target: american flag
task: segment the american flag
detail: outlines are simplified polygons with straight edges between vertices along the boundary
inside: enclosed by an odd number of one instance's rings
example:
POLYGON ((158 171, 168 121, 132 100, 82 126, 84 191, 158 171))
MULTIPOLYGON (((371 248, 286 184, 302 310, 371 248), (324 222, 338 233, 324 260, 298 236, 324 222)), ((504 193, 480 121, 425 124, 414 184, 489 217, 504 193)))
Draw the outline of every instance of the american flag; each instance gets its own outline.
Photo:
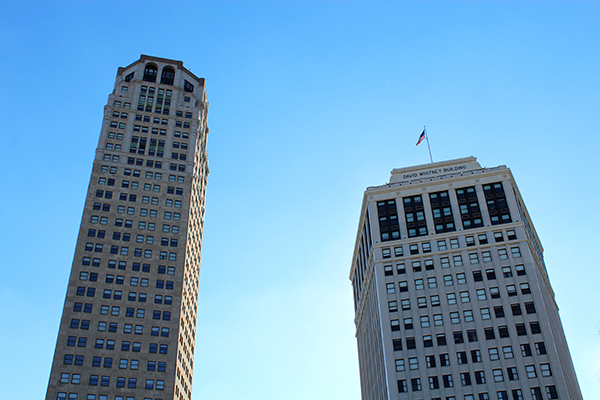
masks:
POLYGON ((421 142, 422 141, 426 138, 426 135, 425 128, 420 135, 416 144, 417 145, 419 145, 421 142))

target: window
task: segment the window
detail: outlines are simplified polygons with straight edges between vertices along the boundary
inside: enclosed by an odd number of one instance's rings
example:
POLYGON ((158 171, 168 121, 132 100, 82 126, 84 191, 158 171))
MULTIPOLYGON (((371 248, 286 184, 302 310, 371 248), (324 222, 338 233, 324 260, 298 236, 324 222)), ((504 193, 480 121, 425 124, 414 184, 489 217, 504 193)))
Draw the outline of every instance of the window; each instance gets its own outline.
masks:
POLYGON ((395 367, 397 372, 405 371, 405 364, 404 359, 396 359, 395 362, 395 367))
MULTIPOLYGON (((392 265, 384 265, 384 274, 385 276, 389 276, 393 275, 393 269, 392 265)), ((164 225, 163 227, 163 231, 165 230, 164 228, 165 226, 169 227, 169 225, 164 225)))
POLYGON ((480 309, 481 317, 484 320, 491 319, 490 309, 488 308, 482 308, 480 309))
MULTIPOLYGON (((408 282, 406 281, 399 281, 399 291, 402 292, 407 292, 408 290, 408 282)), ((416 280, 415 283, 416 285, 416 280)), ((422 282, 421 283, 422 285, 422 282)))
POLYGON ((436 288, 437 286, 437 282, 435 277, 429 277, 427 278, 428 288, 436 288))
POLYGON ((397 312, 398 310, 398 308, 397 301, 389 301, 388 304, 388 311, 391 312, 397 312))
POLYGON ((490 295, 492 299, 500 298, 500 292, 498 287, 490 287, 489 292, 490 290, 490 295))
POLYGON ((546 386, 546 391, 548 398, 548 399, 552 400, 560 398, 558 396, 558 394, 556 388, 554 385, 549 385, 551 386, 546 386))
POLYGON ((510 359, 514 358, 514 354, 512 348, 512 346, 505 346, 501 349, 503 350, 504 358, 506 359, 510 359))
POLYGON ((543 355, 547 354, 546 349, 544 342, 537 342, 535 343, 536 353, 538 355, 543 355))
POLYGON ((489 328, 484 328, 484 332, 485 334, 486 340, 491 340, 495 339, 495 335, 493 327, 487 327, 489 328))
POLYGON ((504 266, 506 267, 502 267, 503 276, 506 278, 509 278, 513 276, 512 271, 510 266, 504 266))
POLYGON ((411 308, 410 303, 410 299, 403 299, 402 298, 401 303, 402 310, 410 310, 411 308))
POLYGON ((420 378, 413 378, 412 377, 411 382, 412 391, 420 391, 422 390, 420 378))
POLYGON ((426 328, 426 327, 430 327, 430 321, 429 316, 420 316, 420 321, 421 327, 426 328))
MULTIPOLYGON (((439 384, 438 377, 436 376, 432 376, 428 378, 429 384, 429 388, 432 389, 439 389, 439 384)), ((432 355, 431 357, 433 357, 432 355)))
POLYGON ((503 325, 498 327, 499 337, 502 338, 507 338, 511 335, 509 335, 508 327, 505 325, 503 325))
POLYGON ((477 299, 480 300, 486 300, 487 298, 486 292, 485 289, 477 289, 476 291, 477 299))
POLYGON ((456 324, 460 323, 460 317, 458 312, 450 312, 450 320, 452 324, 456 324))
POLYGON ((471 385, 471 379, 470 374, 469 372, 465 372, 460 374, 461 378, 461 382, 463 386, 467 386, 471 385))
POLYGON ((407 349, 415 349, 416 347, 416 342, 414 337, 408 337, 410 338, 406 338, 406 343, 407 349))
POLYGON ((439 355, 440 362, 440 366, 448 366, 450 365, 450 361, 449 354, 445 353, 439 355))
POLYGON ((417 300, 418 308, 427 308, 427 301, 426 297, 418 297, 417 300))
POLYGON ((393 347, 394 351, 401 351, 402 349, 402 340, 400 339, 394 339, 393 342, 393 347))
POLYGON ((459 344, 464 343, 464 339, 462 331, 455 331, 457 332, 453 332, 454 342, 455 344, 459 344))
POLYGON ((395 284, 393 283, 387 283, 386 286, 386 290, 388 294, 392 294, 396 292, 395 289, 395 284))
POLYGON ((400 329, 400 323, 398 319, 395 319, 390 321, 391 329, 391 331, 399 331, 400 329))
POLYGON ((431 295, 430 298, 430 302, 432 307, 440 306, 440 299, 439 295, 431 295))
POLYGON ((521 252, 519 247, 512 247, 511 249, 511 253, 513 258, 520 258, 521 256, 521 252))
POLYGON ((485 376, 484 371, 476 371, 474 372, 476 383, 479 384, 485 384, 485 376))
POLYGON ((473 311, 471 310, 464 310, 463 313, 464 318, 465 322, 473 322, 474 320, 473 311))
POLYGON ((512 284, 506 286, 507 292, 509 297, 516 296, 517 294, 516 286, 512 284))
POLYGON ((526 275, 526 271, 525 270, 524 265, 515 265, 515 270, 518 276, 526 275))
POLYGON ((461 266, 463 265, 462 256, 460 255, 455 255, 454 257, 453 255, 453 260, 454 264, 456 267, 461 266))
POLYGON ((454 284, 453 281, 453 276, 451 275, 444 275, 443 278, 445 287, 446 286, 452 286, 454 284))
POLYGON ((478 254, 476 253, 470 253, 469 256, 470 264, 478 264, 479 262, 478 254))
POLYGON ((453 383, 452 375, 444 375, 442 376, 443 382, 443 384, 445 388, 450 388, 454 386, 453 383))
POLYGON ((470 342, 474 342, 478 341, 477 333, 475 329, 468 329, 467 332, 468 341, 470 342))
POLYGON ((498 251, 499 259, 503 260, 508 259, 508 254, 506 249, 498 249, 498 251))
POLYGON ((540 368, 541 374, 543 377, 547 377, 552 376, 552 371, 551 373, 550 365, 547 363, 543 363, 545 364, 540 364, 540 368))
POLYGON ((489 357, 491 361, 499 360, 499 353, 498 348, 494 347, 492 347, 488 349, 489 357))
POLYGON ((449 268, 450 266, 449 258, 447 257, 444 257, 440 258, 440 263, 442 268, 449 268))
POLYGON ((528 378, 528 379, 537 378, 537 374, 536 372, 535 365, 526 365, 525 368, 526 374, 528 378))
POLYGON ((398 391, 399 393, 403 393, 408 391, 407 384, 406 380, 399 380, 397 381, 398 391))
POLYGON ((503 382, 504 380, 503 373, 501 369, 493 369, 492 372, 494 382, 503 382))
POLYGON ((449 305, 456 304, 457 302, 456 298, 456 294, 454 293, 447 293, 447 302, 449 305))
POLYGON ((418 358, 414 357, 415 358, 409 358, 409 369, 412 370, 416 370, 419 368, 418 363, 418 358))
POLYGON ((498 318, 504 318, 505 316, 505 315, 504 311, 503 306, 495 306, 494 309, 495 317, 498 318))
POLYGON ((434 325, 437 326, 442 326, 443 324, 443 319, 442 314, 434 314, 433 317, 434 325))
POLYGON ((532 335, 533 334, 537 334, 541 333, 541 329, 540 325, 538 321, 532 321, 534 322, 530 322, 530 327, 532 335))
POLYGON ((469 293, 468 291, 463 291, 459 293, 461 301, 461 303, 466 303, 470 302, 470 298, 469 293))
POLYGON ((534 387, 530 389, 530 391, 532 396, 532 400, 543 400, 541 392, 541 389, 538 387, 534 387))
POLYGON ((507 367, 507 373, 510 381, 518 380, 518 375, 517 368, 515 367, 509 367, 508 369, 507 367))
POLYGON ((521 292, 523 295, 532 293, 531 292, 530 287, 528 283, 520 283, 519 287, 520 285, 521 292))

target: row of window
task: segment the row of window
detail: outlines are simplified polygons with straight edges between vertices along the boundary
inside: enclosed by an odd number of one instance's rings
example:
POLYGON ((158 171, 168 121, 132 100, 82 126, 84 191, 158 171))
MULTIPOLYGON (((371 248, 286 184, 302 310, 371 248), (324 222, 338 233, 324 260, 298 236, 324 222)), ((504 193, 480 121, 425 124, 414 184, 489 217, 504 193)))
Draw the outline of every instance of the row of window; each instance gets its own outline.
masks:
MULTIPOLYGON (((123 168, 123 175, 126 176, 141 177, 141 170, 133 170, 129 168, 123 168)), ((102 165, 100 171, 104 173, 117 174, 118 172, 118 167, 112 166, 102 165)), ((173 171, 185 172, 186 166, 183 164, 170 163, 169 168, 172 172, 173 171)), ((128 157, 127 164, 132 165, 144 166, 144 159, 138 158, 128 157)), ((162 162, 158 161, 150 160, 146 160, 146 167, 161 169, 162 167, 162 162)), ((112 161, 112 155, 111 158, 112 161)))
MULTIPOLYGON (((469 363, 468 353, 473 364, 482 362, 481 350, 475 349, 468 352, 464 351, 460 351, 456 353, 456 357, 458 365, 465 365, 469 363)), ((512 346, 505 346, 500 349, 497 347, 488 348, 489 361, 495 361, 500 360, 500 350, 506 360, 515 358, 512 346)), ((427 368, 436 368, 438 364, 435 355, 425 355, 425 364, 427 368)), ((450 366, 450 356, 448 353, 438 354, 439 364, 440 367, 450 366)), ((532 357, 532 350, 529 343, 525 343, 520 345, 522 357, 532 357)), ((418 357, 408 358, 408 370, 419 370, 419 361, 418 357)), ((541 376, 551 376, 552 374, 550 366, 547 362, 540 364, 541 376)), ((400 358, 395 360, 395 368, 398 373, 406 370, 405 359, 400 358)), ((544 342, 535 342, 536 353, 539 355, 546 355, 546 350, 544 342)))
MULTIPOLYGON (((113 241, 121 240, 127 242, 131 241, 131 234, 126 232, 113 232, 112 237, 113 241)), ((154 236, 150 235, 143 235, 139 234, 135 236, 135 242, 139 243, 154 244, 154 236)), ((90 237, 105 238, 107 231, 90 228, 86 236, 90 237)), ((164 237, 159 241, 162 246, 178 247, 178 239, 167 238, 164 237)), ((162 231, 166 233, 179 233, 179 225, 173 225, 163 224, 162 231)), ((143 228, 138 229, 145 229, 147 223, 143 222, 143 224, 138 223, 138 227, 142 226, 143 228)), ((154 230, 155 226, 154 223, 152 229, 148 230, 154 230)))
MULTIPOLYGON (((87 347, 87 337, 79 337, 69 336, 67 339, 66 346, 73 347, 87 347)), ((121 341, 121 351, 126 351, 141 352, 142 342, 121 341)), ((149 343, 148 350, 149 353, 153 353, 168 354, 168 345, 166 344, 149 343)), ((114 340, 106 340, 106 350, 114 350, 115 342, 114 340)), ((72 357, 68 358, 66 357, 72 355, 65 355, 64 364, 71 364, 72 357)), ((99 343, 97 340, 95 348, 101 348, 99 343)))
MULTIPOLYGON (((501 304, 493 307, 494 314, 496 318, 505 318, 505 313, 504 308, 501 304)), ((512 316, 516 316, 523 315, 523 311, 519 302, 511 305, 512 316)), ((429 315, 421 315, 419 316, 421 327, 425 328, 431 326, 431 320, 429 315)), ((524 303, 526 314, 535 314, 536 312, 535 306, 533 302, 526 302, 524 303)), ((491 319, 491 315, 490 308, 486 307, 480 309, 482 320, 487 320, 491 319)), ((439 326, 443 325, 443 318, 442 314, 434 314, 432 319, 435 326, 439 326)), ((413 320, 411 316, 403 319, 405 329, 413 329, 413 320)), ((464 310, 463 314, 465 318, 465 322, 471 322, 473 319, 473 314, 472 310, 464 310)), ((394 312, 398 311, 398 306, 397 301, 390 301, 388 304, 388 308, 390 312, 394 312)), ((392 327, 392 331, 396 331, 400 329, 400 320, 396 319, 392 319, 390 322, 392 327)), ((418 308, 427 308, 426 298, 423 297, 418 300, 419 306, 424 303, 422 307, 418 308)), ((433 306, 439 305, 439 296, 435 299, 431 299, 433 306), (433 301, 437 302, 433 305, 433 301)), ((461 294, 461 300, 463 297, 461 294)))
MULTIPOLYGON (((111 269, 115 269, 118 264, 118 269, 122 270, 126 270, 127 266, 127 261, 120 260, 117 265, 117 260, 108 260, 107 268, 111 269)), ((91 265, 97 267, 99 267, 101 263, 101 259, 99 258, 83 257, 82 261, 82 265, 86 266, 91 265)), ((132 271, 140 271, 140 266, 142 272, 150 272, 151 265, 146 263, 142 264, 138 262, 132 262, 132 271)), ((162 274, 175 275, 175 267, 171 266, 159 265, 157 269, 157 274, 162 274)), ((82 279, 80 274, 80 280, 85 280, 87 279, 82 279)))
MULTIPOLYGON (((421 378, 412 378, 409 382, 404 379, 397 381, 398 389, 399 394, 408 392, 408 382, 412 392, 417 392, 422 391, 422 387, 421 378)), ((442 375, 442 383, 437 376, 428 377, 428 384, 430 389, 440 389, 441 384, 446 388, 454 387, 454 383, 451 375, 442 375)), ((488 392, 483 392, 476 395, 472 394, 468 394, 464 395, 464 400, 491 400, 490 396, 488 392)), ((554 385, 545 386, 546 397, 551 400, 558 399, 558 393, 554 385)), ((529 390, 532 400, 543 400, 542 388, 538 387, 533 387, 529 390)), ((471 374, 468 371, 460 374, 460 378, 462 386, 472 386, 471 374)), ((510 391, 513 400, 524 400, 522 389, 512 389, 510 391)), ((482 371, 474 371, 475 383, 480 384, 485 383, 485 378, 482 371)), ((498 400, 509 400, 508 395, 509 391, 505 390, 495 392, 498 400)), ((446 396, 445 400, 456 400, 456 396, 446 396)), ((430 399, 433 400, 441 400, 441 397, 430 399)), ((510 373, 514 372, 509 367, 510 373)))
MULTIPOLYGON (((403 344, 404 342, 407 350, 417 349, 417 342, 415 337, 408 337, 403 340, 402 338, 393 339, 392 344, 394 351, 402 351, 404 348, 403 344)), ((511 336, 507 325, 497 326, 498 338, 506 338, 511 336)), ((496 338, 495 327, 484 328, 484 335, 486 340, 495 340, 496 338)), ((515 330, 518 336, 524 336, 528 335, 525 323, 517 323, 515 326, 515 330)), ((541 334, 541 328, 538 321, 533 321, 529 323, 531 335, 541 334)), ((433 335, 425 335, 422 338, 424 348, 434 347, 433 335)), ((477 330, 473 329, 467 330, 467 337, 470 342, 475 342, 479 340, 478 337, 477 330)), ((453 332, 454 338, 454 343, 459 344, 464 343, 463 331, 453 332)), ((439 346, 443 346, 447 344, 445 333, 436 334, 436 342, 439 346)))
MULTIPOLYGON (((98 326, 97 330, 103 332, 118 332, 118 323, 114 322, 98 321, 98 326)), ((90 320, 81 320, 73 318, 70 323, 70 328, 73 329, 89 330, 90 324, 90 320)), ((143 325, 124 324, 123 329, 123 333, 128 333, 143 334, 143 325)), ((169 335, 170 329, 166 327, 161 328, 154 325, 151 329, 151 336, 159 336, 168 337, 169 335)), ((153 316, 153 320, 161 320, 161 315, 159 311, 154 311, 153 316)), ((164 311, 162 320, 170 320, 171 316, 170 312, 164 311)), ((103 339, 97 339, 95 348, 103 348, 103 339)), ((74 346, 75 341, 75 337, 68 337, 70 338, 67 345, 74 346)), ((77 346, 81 348, 86 346, 77 346)))
MULTIPOLYGON (((485 276, 488 281, 497 279, 495 268, 489 268, 484 271, 478 270, 472 271, 474 282, 483 282, 483 272, 485 272, 485 276)), ((432 259, 422 261, 412 261, 411 264, 413 273, 420 272, 425 268, 426 271, 435 269, 434 262, 432 259)), ((509 278, 513 277, 513 270, 511 266, 505 266, 501 269, 503 278, 509 278)), ((395 270, 398 275, 402 275, 406 274, 406 263, 397 263, 395 270)), ((514 265, 514 269, 517 276, 527 275, 523 264, 514 265)), ((394 276, 394 270, 393 265, 389 264, 383 266, 384 274, 386 276, 394 276)), ((443 278, 445 286, 451 286, 455 283, 451 275, 444 275, 443 278)), ((449 258, 442 258, 440 261, 443 268, 449 268, 449 258)))
MULTIPOLYGON (((78 393, 58 392, 56 400, 78 400, 78 393)), ((100 394, 101 395, 91 394, 87 394, 84 400, 109 400, 108 395, 100 394)), ((135 397, 131 396, 127 396, 115 395, 113 398, 111 395, 111 400, 135 400, 135 397)), ((154 398, 144 397, 144 400, 164 400, 161 398, 154 398)))
MULTIPOLYGON (((95 297, 96 287, 88 287, 78 286, 76 290, 76 295, 79 296, 95 297)), ((157 279, 156 284, 156 289, 161 289, 174 290, 174 282, 157 279)), ((130 283, 131 286, 135 286, 148 287, 149 280, 147 278, 143 278, 139 279, 136 276, 136 279, 131 278, 130 283)), ((116 284, 123 284, 124 280, 119 275, 115 281, 116 284)), ((106 293, 110 293, 110 291, 106 290, 104 298, 107 298, 106 293)), ((121 291, 115 291, 116 293, 121 291)))
MULTIPOLYGON (((412 244, 408 245, 409 252, 405 254, 418 255, 420 252, 429 254, 432 250, 430 242, 423 242, 419 244, 412 244)), ((437 247, 438 251, 444 251, 448 250, 448 243, 451 249, 456 249, 461 247, 459 238, 450 238, 450 239, 437 240, 437 247)), ((476 236, 468 236, 464 237, 466 246, 468 247, 476 245, 477 243, 481 245, 488 244, 488 238, 487 233, 482 233, 476 236)), ((513 240, 517 239, 515 230, 506 230, 506 234, 502 231, 493 232, 494 241, 497 243, 505 241, 505 234, 506 236, 506 240, 513 240)), ((404 256, 404 245, 400 245, 393 247, 393 255, 396 257, 404 256)), ((390 258, 392 255, 392 248, 383 248, 382 251, 383 258, 390 258)))
MULTIPOLYGON (((426 284, 428 288, 437 288, 438 284, 437 277, 429 277, 425 279, 414 279, 414 284, 415 290, 424 290, 426 284)), ((518 284, 522 295, 531 294, 531 289, 529 283, 526 282, 518 284)), ((509 297, 516 296, 517 294, 517 286, 514 284, 506 285, 506 290, 509 297)), ((460 285, 467 283, 466 273, 457 273, 455 276, 456 283, 460 285)), ((494 299, 502 297, 501 296, 499 287, 490 287, 489 289, 490 297, 494 299)), ((387 294, 392 294, 396 293, 396 284, 393 282, 386 282, 386 290, 387 294)), ((399 292, 408 292, 409 290, 408 281, 398 281, 399 292)), ((446 275, 443 277, 445 286, 450 286, 454 285, 454 277, 451 275, 446 275)), ((487 295, 484 289, 477 289, 477 295, 480 300, 487 298, 487 295)), ((456 298, 454 293, 449 293, 447 295, 453 295, 454 299, 456 298)), ((448 297, 449 304, 456 304, 450 302, 450 297, 448 297)), ((469 296, 467 291, 465 291, 466 295, 469 296)))
MULTIPOLYGON (((468 229, 482 227, 483 223, 480 207, 475 187, 459 188, 455 192, 463 228, 468 229)), ((430 206, 436 233, 452 232, 456 230, 456 227, 448 191, 429 193, 430 206)), ((423 199, 421 195, 405 197, 402 200, 406 226, 408 237, 415 237, 428 235, 423 199)), ((512 222, 510 214, 501 182, 483 186, 484 194, 491 223, 495 225, 512 222)), ((396 240, 400 238, 400 232, 397 207, 395 199, 377 202, 378 215, 380 232, 382 241, 396 240)))
MULTIPOLYGON (((153 250, 147 249, 135 248, 132 255, 136 257, 153 258, 153 250)), ((104 248, 103 244, 87 242, 84 247, 85 251, 93 251, 98 253, 102 253, 104 248)), ((114 245, 110 245, 110 254, 129 255, 129 247, 121 247, 114 245)), ((159 254, 159 260, 166 260, 177 261, 177 254, 172 252, 160 251, 159 254)))
MULTIPOLYGON (((88 384, 91 386, 110 386, 110 376, 106 376, 90 375, 88 384)), ((61 373, 60 383, 80 384, 81 375, 75 373, 71 374, 67 373, 61 373)), ((165 382, 164 380, 157 380, 147 379, 145 383, 145 389, 149 389, 164 390, 165 382)), ((127 378, 127 388, 137 388, 137 378, 127 378)), ((116 387, 125 387, 126 379, 125 377, 118 377, 116 383, 116 387)))

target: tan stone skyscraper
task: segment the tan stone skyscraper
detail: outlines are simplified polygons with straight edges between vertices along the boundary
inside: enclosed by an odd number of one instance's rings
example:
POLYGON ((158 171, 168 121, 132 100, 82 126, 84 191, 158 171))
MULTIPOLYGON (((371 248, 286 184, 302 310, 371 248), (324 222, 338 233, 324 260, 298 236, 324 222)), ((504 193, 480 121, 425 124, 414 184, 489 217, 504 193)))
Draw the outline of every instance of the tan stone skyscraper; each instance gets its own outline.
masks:
POLYGON ((434 400, 578 400, 582 398, 544 262, 542 247, 511 172, 506 166, 482 168, 473 157, 392 170, 389 184, 367 188, 364 196, 350 277, 354 288, 356 330, 363 400, 419 399, 434 400))
POLYGON ((203 79, 195 76, 178 61, 142 55, 138 61, 118 71, 114 89, 104 110, 103 122, 79 233, 46 396, 46 400, 166 400, 191 398, 197 304, 208 163, 206 151, 208 103, 203 79))

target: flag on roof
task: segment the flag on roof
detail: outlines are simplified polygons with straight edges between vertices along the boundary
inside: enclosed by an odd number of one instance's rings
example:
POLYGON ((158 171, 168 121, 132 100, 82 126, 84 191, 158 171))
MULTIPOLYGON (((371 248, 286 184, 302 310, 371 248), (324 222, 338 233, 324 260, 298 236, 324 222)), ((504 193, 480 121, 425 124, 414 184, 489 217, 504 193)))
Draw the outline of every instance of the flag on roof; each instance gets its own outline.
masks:
POLYGON ((426 138, 426 135, 425 128, 420 135, 418 139, 418 143, 417 141, 416 145, 419 145, 421 142, 422 141, 426 138))

